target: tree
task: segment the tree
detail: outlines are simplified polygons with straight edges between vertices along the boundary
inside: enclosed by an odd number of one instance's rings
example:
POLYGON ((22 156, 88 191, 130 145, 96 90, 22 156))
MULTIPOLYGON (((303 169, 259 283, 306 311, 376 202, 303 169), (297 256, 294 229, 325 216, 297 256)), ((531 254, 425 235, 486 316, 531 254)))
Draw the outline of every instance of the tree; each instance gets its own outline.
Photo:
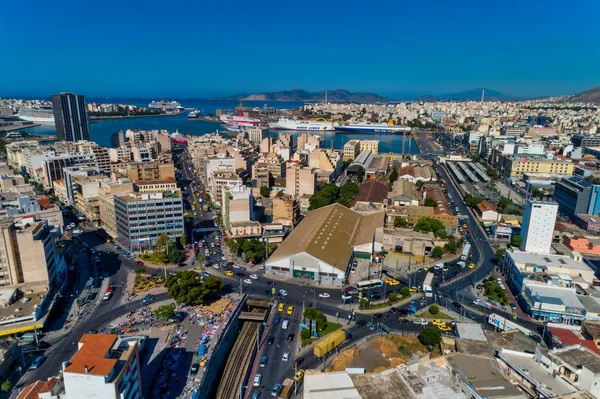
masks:
POLYGON ((511 245, 515 247, 520 247, 522 244, 522 237, 519 235, 513 235, 511 239, 511 245))
POLYGON ((498 211, 503 212, 505 211, 508 206, 510 206, 511 203, 509 199, 502 197, 498 202, 497 207, 498 211))
MULTIPOLYGON (((451 240, 445 244, 443 248, 445 253, 452 253, 452 254, 456 253, 456 252, 458 248, 455 241, 451 240)), ((452 237, 454 236, 449 236, 452 237)))
POLYGON ((471 207, 475 207, 475 206, 483 201, 483 198, 482 198, 478 196, 474 196, 470 194, 466 194, 464 197, 464 201, 467 206, 471 207))
POLYGON ((424 185, 424 181, 420 180, 419 180, 415 183, 417 188, 417 189, 421 190, 424 185))
POLYGON ((164 264, 167 258, 165 252, 161 250, 157 250, 156 252, 155 250, 155 257, 158 263, 163 264, 164 264))
POLYGON ((270 191, 269 187, 263 185, 263 186, 260 187, 260 195, 263 197, 268 198, 270 194, 271 189, 270 191))
POLYGON ((410 296, 410 291, 409 287, 403 287, 400 291, 400 293, 403 298, 408 298, 406 297, 410 296))
POLYGON ((187 244, 187 236, 184 234, 182 234, 180 238, 180 243, 182 247, 185 247, 187 244))
POLYGON ((419 219, 413 228, 414 231, 423 232, 423 233, 432 232, 436 237, 439 236, 442 231, 445 231, 445 228, 441 221, 435 219, 424 216, 419 218, 419 219))
POLYGON ((171 239, 169 237, 166 233, 161 233, 157 239, 156 243, 156 247, 165 247, 169 244, 170 244, 171 239))
POLYGON ((394 227, 401 228, 407 227, 408 225, 407 219, 405 218, 396 216, 394 220, 394 227))
POLYGON ((432 249, 431 254, 431 256, 434 258, 438 259, 442 257, 444 252, 443 248, 440 246, 436 246, 432 249))
POLYGON ((11 390, 12 386, 12 385, 11 381, 7 379, 8 380, 3 381, 3 382, 1 385, 1 390, 4 392, 8 392, 11 390))
POLYGON ((166 285, 170 297, 174 298, 177 303, 183 303, 194 306, 202 304, 205 297, 220 292, 224 288, 224 284, 221 279, 214 277, 209 277, 202 281, 197 273, 188 269, 187 271, 179 272, 174 276, 168 275, 166 281, 166 285))
POLYGON ((173 307, 171 304, 167 304, 156 309, 155 310, 154 312, 157 318, 165 320, 167 320, 171 319, 175 317, 175 312, 173 307))
POLYGON ((309 200, 309 210, 314 210, 331 204, 335 202, 339 197, 339 188, 333 183, 329 183, 324 186, 319 190, 312 195, 309 200))
POLYGON ((506 249, 504 248, 500 248, 495 251, 495 256, 496 264, 498 265, 500 264, 503 257, 506 252, 506 249))
POLYGON ((426 198, 424 201, 423 205, 427 207, 437 208, 438 205, 434 198, 430 197, 426 197, 426 198))
POLYGON ((430 314, 435 315, 439 313, 440 309, 438 305, 434 304, 433 304, 429 306, 429 312, 430 314))
POLYGON ((301 339, 309 339, 311 336, 310 330, 307 328, 301 330, 301 339))
POLYGON ((349 207, 351 203, 354 198, 359 192, 359 188, 357 184, 353 182, 349 182, 342 187, 340 191, 340 196, 337 202, 347 207, 349 207))
POLYGON ((277 198, 280 198, 284 196, 284 194, 283 190, 279 190, 276 195, 277 198))
POLYGON ((398 297, 397 299, 397 294, 393 292, 389 294, 388 299, 392 302, 393 302, 397 301, 398 297))
POLYGON ((362 309, 366 309, 369 305, 369 301, 365 298, 361 298, 359 302, 359 309, 364 310, 362 309))
POLYGON ((441 331, 436 327, 426 327, 419 333, 418 337, 419 341, 424 345, 430 348, 441 343, 441 337, 442 339, 441 331))

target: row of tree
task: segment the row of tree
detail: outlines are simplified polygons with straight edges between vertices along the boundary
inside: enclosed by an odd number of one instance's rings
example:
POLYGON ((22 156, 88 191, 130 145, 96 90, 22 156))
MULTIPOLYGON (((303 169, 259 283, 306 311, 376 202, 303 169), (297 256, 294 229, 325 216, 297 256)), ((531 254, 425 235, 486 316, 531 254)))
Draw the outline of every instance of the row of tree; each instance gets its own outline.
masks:
POLYGON ((220 278, 214 277, 209 277, 203 280, 195 271, 189 270, 178 272, 175 276, 169 275, 166 279, 165 284, 168 290, 168 294, 179 304, 185 304, 194 306, 203 304, 204 298, 209 297, 222 291, 224 287, 224 283, 220 278))
POLYGON ((350 182, 339 188, 333 183, 327 184, 313 194, 309 200, 309 210, 314 210, 337 202, 347 207, 349 207, 353 199, 359 192, 359 188, 357 184, 353 182, 350 182))
MULTIPOLYGON (((225 238, 223 242, 227 245, 231 252, 239 256, 243 255, 246 261, 256 264, 262 263, 267 257, 265 245, 255 238, 249 239, 237 239, 225 238)), ((277 247, 273 245, 269 245, 268 249, 270 255, 277 247)))

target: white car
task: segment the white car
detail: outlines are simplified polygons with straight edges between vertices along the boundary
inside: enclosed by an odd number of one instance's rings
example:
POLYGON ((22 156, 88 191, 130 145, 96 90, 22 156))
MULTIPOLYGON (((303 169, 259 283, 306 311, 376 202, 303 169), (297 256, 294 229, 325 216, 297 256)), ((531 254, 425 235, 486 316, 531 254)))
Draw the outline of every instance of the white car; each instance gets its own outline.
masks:
POLYGON ((288 361, 290 356, 290 353, 289 352, 285 352, 283 355, 282 360, 284 361, 288 361))
POLYGON ((219 264, 213 264, 212 266, 214 267, 212 268, 219 269, 219 264))
POLYGON ((280 295, 285 296, 287 296, 287 291, 283 289, 280 289, 279 291, 280 295))
POLYGON ((255 274, 251 274, 249 277, 252 279, 256 280, 257 278, 258 280, 258 275, 255 274))
POLYGON ((330 296, 330 294, 328 293, 323 293, 319 294, 319 297, 322 298, 329 298, 330 296))
POLYGON ((253 281, 250 279, 244 279, 244 281, 243 279, 244 283, 248 284, 252 284, 253 281))
POLYGON ((222 261, 226 261, 227 259, 224 255, 221 259, 222 261))
POLYGON ((239 264, 235 264, 235 262, 232 266, 233 268, 238 269, 240 268, 240 265, 239 264))

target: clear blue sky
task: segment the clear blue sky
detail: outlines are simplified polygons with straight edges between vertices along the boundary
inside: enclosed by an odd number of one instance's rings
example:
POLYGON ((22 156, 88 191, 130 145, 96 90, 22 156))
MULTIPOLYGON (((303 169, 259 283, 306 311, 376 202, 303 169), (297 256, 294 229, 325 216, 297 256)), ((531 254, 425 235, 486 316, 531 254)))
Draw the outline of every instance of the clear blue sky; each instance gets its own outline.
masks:
POLYGON ((76 91, 91 96, 141 96, 198 97, 300 88, 317 91, 327 89, 344 88, 354 91, 370 91, 393 97, 401 97, 410 94, 436 94, 485 87, 511 95, 526 96, 573 93, 600 85, 600 31, 598 24, 600 1, 519 0, 489 1, 482 0, 376 1, 334 0, 272 1, 140 0, 31 0, 25 1, 3 1, 0 10, 0 95, 43 95, 60 91, 76 91))

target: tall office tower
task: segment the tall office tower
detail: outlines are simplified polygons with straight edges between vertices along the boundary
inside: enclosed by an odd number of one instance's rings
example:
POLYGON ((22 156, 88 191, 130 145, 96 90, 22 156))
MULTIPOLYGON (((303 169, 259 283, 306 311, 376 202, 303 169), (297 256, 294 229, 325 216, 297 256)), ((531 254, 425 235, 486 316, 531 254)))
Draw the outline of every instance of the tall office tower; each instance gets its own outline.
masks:
POLYGON ((521 233, 522 239, 521 250, 526 252, 546 254, 550 253, 554 229, 558 207, 558 203, 549 202, 535 201, 529 200, 526 205, 523 217, 521 233))
POLYGON ((77 95, 73 93, 62 93, 51 96, 57 136, 58 141, 70 141, 89 140, 89 131, 87 113, 83 95, 77 95))

